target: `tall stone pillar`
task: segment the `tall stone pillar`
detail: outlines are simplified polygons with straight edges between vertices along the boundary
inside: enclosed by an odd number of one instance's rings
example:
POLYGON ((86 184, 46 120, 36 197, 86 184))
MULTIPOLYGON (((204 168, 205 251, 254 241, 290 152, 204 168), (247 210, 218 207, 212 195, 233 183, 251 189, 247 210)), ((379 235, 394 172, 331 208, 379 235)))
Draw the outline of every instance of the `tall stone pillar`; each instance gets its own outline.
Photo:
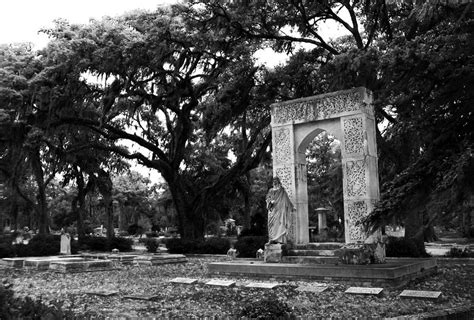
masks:
POLYGON ((363 97, 365 105, 361 113, 352 115, 344 116, 340 118, 343 137, 341 144, 343 179, 344 205, 345 242, 350 243, 373 242, 380 235, 376 234, 370 237, 363 231, 362 221, 373 209, 376 202, 379 198, 378 163, 376 144, 376 139, 375 120, 371 103, 373 98, 366 91, 363 97))
POLYGON ((272 127, 273 160, 273 175, 279 178, 290 199, 296 210, 291 213, 289 218, 288 235, 288 241, 295 244, 304 243, 309 243, 307 215, 307 193, 305 187, 303 192, 296 193, 297 188, 297 184, 304 184, 306 187, 306 163, 300 164, 295 154, 294 135, 293 124, 285 124, 283 125, 277 125, 272 127))

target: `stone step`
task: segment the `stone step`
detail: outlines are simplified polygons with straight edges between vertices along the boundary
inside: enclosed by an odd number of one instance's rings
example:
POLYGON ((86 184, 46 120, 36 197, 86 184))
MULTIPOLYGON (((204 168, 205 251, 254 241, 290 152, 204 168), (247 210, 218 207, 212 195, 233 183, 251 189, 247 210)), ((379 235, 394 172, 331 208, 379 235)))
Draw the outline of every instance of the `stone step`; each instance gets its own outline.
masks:
POLYGON ((337 250, 289 250, 288 253, 289 256, 335 256, 335 251, 337 250))
POLYGON ((286 256, 282 257, 282 262, 286 263, 303 264, 334 264, 338 262, 338 258, 337 257, 329 256, 286 256))
POLYGON ((293 250, 333 250, 340 249, 344 244, 345 243, 333 242, 322 242, 320 243, 319 243, 298 244, 294 246, 293 250))

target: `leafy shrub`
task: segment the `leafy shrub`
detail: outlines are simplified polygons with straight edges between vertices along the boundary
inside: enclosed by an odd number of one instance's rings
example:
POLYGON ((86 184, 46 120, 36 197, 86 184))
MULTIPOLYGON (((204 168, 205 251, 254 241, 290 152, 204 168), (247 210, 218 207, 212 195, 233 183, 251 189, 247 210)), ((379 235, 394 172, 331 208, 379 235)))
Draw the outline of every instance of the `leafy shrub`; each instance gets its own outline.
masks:
POLYGON ((446 255, 447 257, 466 258, 470 258, 474 257, 474 252, 472 252, 467 248, 462 249, 453 247, 450 250, 446 255))
POLYGON ((113 249, 117 249, 121 252, 132 251, 133 240, 128 238, 116 237, 112 238, 111 244, 109 249, 107 238, 105 237, 86 237, 81 240, 80 247, 82 250, 101 251, 110 251, 113 249))
POLYGON ((132 235, 138 235, 143 233, 143 227, 137 224, 132 224, 127 228, 127 232, 132 235))
POLYGON ((229 239, 223 238, 209 238, 204 241, 189 240, 185 239, 177 238, 172 238, 165 241, 169 253, 184 254, 186 253, 191 254, 225 254, 230 247, 230 243, 229 239))
POLYGON ((267 241, 267 236, 243 236, 238 238, 238 239, 234 246, 238 253, 238 257, 249 257, 254 258, 256 257, 256 253, 258 249, 264 249, 265 244, 267 241))
POLYGON ((386 257, 419 257, 428 256, 423 246, 419 247, 413 239, 400 238, 394 237, 389 237, 388 242, 386 248, 386 257))
POLYGON ((5 242, 1 243, 0 241, 0 258, 5 258, 14 257, 15 255, 15 251, 14 247, 11 243, 5 242))
POLYGON ((243 308, 240 313, 239 318, 260 319, 293 319, 297 318, 292 314, 291 308, 283 301, 278 300, 277 298, 268 297, 258 301, 254 302, 253 301, 246 304, 243 308))
POLYGON ((55 255, 59 254, 60 250, 60 242, 61 240, 59 235, 42 234, 38 234, 30 240, 27 246, 27 256, 44 256, 55 255))
POLYGON ((0 284, 0 319, 80 319, 89 318, 90 314, 87 312, 78 316, 74 314, 71 307, 67 308, 67 309, 63 307, 63 302, 53 302, 53 304, 47 305, 41 299, 35 300, 29 297, 21 298, 15 297, 13 290, 7 288, 0 284))
POLYGON ((215 237, 211 238, 207 238, 204 242, 200 243, 199 253, 212 254, 226 254, 229 249, 231 245, 229 239, 225 238, 222 238, 215 237))
POLYGON ((157 250, 159 246, 159 241, 158 243, 157 239, 149 238, 144 238, 143 241, 144 244, 147 249, 147 251, 151 253, 155 253, 157 250))
POLYGON ((150 231, 152 232, 146 232, 145 234, 147 238, 158 237, 158 232, 154 231, 150 231))

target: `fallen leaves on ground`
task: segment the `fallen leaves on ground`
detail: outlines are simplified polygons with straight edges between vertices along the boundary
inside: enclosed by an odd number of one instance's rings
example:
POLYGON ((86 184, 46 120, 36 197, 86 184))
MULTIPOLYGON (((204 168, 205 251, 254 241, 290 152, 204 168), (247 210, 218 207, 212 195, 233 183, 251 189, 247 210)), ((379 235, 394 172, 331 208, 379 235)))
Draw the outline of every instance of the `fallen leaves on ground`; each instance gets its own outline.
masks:
POLYGON ((287 303, 293 310, 295 315, 300 317, 347 318, 375 318, 392 317, 447 309, 471 304, 474 285, 473 267, 453 264, 439 267, 438 273, 424 279, 411 282, 403 289, 387 289, 379 296, 366 296, 345 294, 344 292, 350 285, 326 281, 284 281, 282 286, 272 289, 263 289, 247 288, 243 285, 255 280, 239 278, 225 278, 237 282, 235 288, 208 286, 204 284, 210 278, 206 275, 208 262, 222 261, 226 258, 216 257, 214 258, 189 258, 187 263, 152 266, 124 266, 117 270, 67 274, 21 269, 0 269, 0 275, 12 284, 16 295, 40 298, 47 303, 62 302, 64 307, 72 309, 77 315, 86 314, 94 319, 151 317, 164 318, 184 318, 191 319, 209 317, 225 318, 238 316, 245 305, 266 298, 278 299, 287 303), (442 297, 434 301, 418 299, 404 299, 397 296, 405 289, 442 291, 442 297), (329 286, 323 293, 296 290, 300 285, 329 286), (178 284, 168 282, 175 277, 187 277, 199 279, 197 284, 178 284), (116 295, 104 296, 89 294, 94 291, 109 292, 118 291, 116 295), (149 300, 128 299, 123 296, 154 296, 149 300))

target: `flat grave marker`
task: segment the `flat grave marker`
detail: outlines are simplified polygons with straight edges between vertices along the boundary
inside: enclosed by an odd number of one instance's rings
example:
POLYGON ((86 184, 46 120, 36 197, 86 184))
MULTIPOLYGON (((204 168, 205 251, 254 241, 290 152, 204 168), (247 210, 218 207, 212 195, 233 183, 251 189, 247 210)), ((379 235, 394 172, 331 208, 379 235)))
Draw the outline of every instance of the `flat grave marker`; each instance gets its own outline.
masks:
POLYGON ((274 282, 252 282, 247 284, 246 283, 245 287, 250 288, 256 288, 269 289, 273 289, 279 286, 281 286, 281 284, 274 282))
POLYGON ((308 292, 317 293, 321 293, 328 289, 330 287, 328 286, 304 286, 304 285, 296 288, 297 291, 308 292))
POLYGON ((226 287, 230 287, 235 285, 235 283, 234 281, 226 280, 214 279, 205 283, 206 285, 221 286, 226 287))
POLYGON ((403 290, 399 297, 406 298, 410 298, 429 299, 436 299, 440 297, 441 293, 440 291, 432 291, 412 290, 403 290))
POLYGON ((354 294, 372 295, 376 295, 380 294, 383 290, 383 288, 379 288, 361 287, 349 287, 345 292, 345 293, 354 294))
POLYGON ((155 299, 159 297, 156 295, 125 295, 127 296, 123 296, 123 299, 143 300, 149 301, 155 299))
POLYGON ((105 291, 88 291, 84 293, 91 295, 96 295, 100 296, 107 297, 111 296, 116 295, 120 292, 116 291, 109 291, 103 290, 105 291))
POLYGON ((198 282, 198 279, 188 278, 176 277, 178 278, 171 279, 170 282, 174 283, 187 284, 194 284, 198 282))

